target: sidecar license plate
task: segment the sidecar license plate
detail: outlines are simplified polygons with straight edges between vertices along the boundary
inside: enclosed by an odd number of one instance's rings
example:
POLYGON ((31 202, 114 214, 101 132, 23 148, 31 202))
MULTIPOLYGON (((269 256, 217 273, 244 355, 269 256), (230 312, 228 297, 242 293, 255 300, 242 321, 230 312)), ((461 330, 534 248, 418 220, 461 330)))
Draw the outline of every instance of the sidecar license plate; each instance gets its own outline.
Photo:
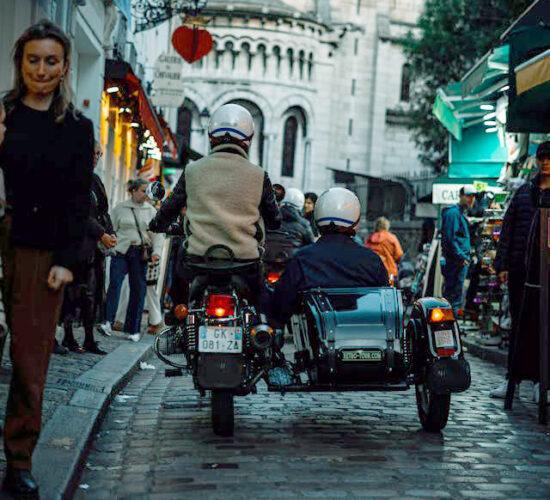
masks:
POLYGON ((198 348, 199 352, 222 353, 242 353, 242 327, 215 327, 199 326, 199 344, 198 348))
POLYGON ((434 332, 435 336, 435 340, 436 348, 454 347, 455 344, 453 332, 452 330, 440 330, 434 332))
POLYGON ((346 350, 342 352, 342 361, 382 361, 382 352, 379 350, 346 350))

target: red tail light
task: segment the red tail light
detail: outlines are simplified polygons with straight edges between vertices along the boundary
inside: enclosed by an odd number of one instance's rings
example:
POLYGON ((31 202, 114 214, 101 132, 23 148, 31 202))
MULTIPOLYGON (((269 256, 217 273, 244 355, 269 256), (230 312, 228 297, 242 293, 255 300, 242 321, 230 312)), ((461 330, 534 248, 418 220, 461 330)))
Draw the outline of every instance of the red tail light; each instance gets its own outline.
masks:
POLYGON ((271 284, 278 282, 281 276, 281 273, 279 272, 269 272, 267 275, 267 281, 271 284))
POLYGON ((235 302, 233 297, 228 295, 211 295, 208 297, 208 301, 206 309, 206 314, 210 316, 222 317, 233 316, 235 308, 235 302))
POLYGON ((455 354, 455 349, 451 348, 438 348, 437 351, 438 356, 451 356, 455 354))

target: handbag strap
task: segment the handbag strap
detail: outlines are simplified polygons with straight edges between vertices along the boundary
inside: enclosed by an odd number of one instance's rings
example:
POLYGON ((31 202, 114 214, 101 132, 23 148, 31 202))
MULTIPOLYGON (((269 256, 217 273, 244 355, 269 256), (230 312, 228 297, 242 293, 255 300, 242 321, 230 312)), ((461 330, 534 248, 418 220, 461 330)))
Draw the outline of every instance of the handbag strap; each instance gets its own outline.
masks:
POLYGON ((140 229, 138 220, 135 212, 133 208, 129 208, 132 212, 136 225, 136 227, 140 237, 141 243, 143 246, 145 243, 145 242, 140 229))

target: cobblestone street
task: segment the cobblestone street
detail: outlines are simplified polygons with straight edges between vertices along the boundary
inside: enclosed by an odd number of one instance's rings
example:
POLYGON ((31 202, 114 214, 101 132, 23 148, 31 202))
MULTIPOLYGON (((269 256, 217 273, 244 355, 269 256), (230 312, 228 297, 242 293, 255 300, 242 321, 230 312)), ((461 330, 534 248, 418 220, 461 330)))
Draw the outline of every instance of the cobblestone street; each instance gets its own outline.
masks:
POLYGON ((470 356, 473 372, 473 384, 468 392, 453 397, 449 422, 442 435, 430 435, 420 429, 413 390, 403 393, 328 393, 279 395, 267 393, 262 382, 257 395, 236 399, 236 426, 234 438, 218 438, 211 432, 209 398, 201 399, 193 389, 190 378, 164 378, 164 366, 155 360, 156 371, 140 371, 122 392, 127 398, 113 402, 92 447, 75 499, 130 499, 134 500, 296 498, 421 498, 550 499, 550 430, 537 424, 536 407, 531 401, 531 387, 527 388, 511 413, 504 412, 502 401, 488 398, 489 389, 502 380, 503 369, 470 356))

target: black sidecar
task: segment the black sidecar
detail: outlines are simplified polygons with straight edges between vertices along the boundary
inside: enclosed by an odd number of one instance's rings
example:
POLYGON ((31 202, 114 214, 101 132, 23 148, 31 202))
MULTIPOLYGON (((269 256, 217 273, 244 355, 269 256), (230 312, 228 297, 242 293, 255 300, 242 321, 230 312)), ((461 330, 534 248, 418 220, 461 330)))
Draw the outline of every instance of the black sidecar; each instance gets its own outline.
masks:
MULTIPOLYGON (((410 320, 405 328, 403 324, 403 305, 399 291, 390 287, 316 289, 303 293, 300 312, 292 317, 290 326, 296 350, 293 366, 295 373, 300 376, 300 382, 284 387, 285 391, 385 391, 407 390, 414 384, 419 416, 425 430, 438 432, 445 427, 448 418, 451 394, 467 390, 471 383, 470 367, 463 354, 459 328, 448 302, 442 299, 422 298, 414 304, 410 320)), ((269 386, 271 391, 280 391, 281 387, 269 386)))

